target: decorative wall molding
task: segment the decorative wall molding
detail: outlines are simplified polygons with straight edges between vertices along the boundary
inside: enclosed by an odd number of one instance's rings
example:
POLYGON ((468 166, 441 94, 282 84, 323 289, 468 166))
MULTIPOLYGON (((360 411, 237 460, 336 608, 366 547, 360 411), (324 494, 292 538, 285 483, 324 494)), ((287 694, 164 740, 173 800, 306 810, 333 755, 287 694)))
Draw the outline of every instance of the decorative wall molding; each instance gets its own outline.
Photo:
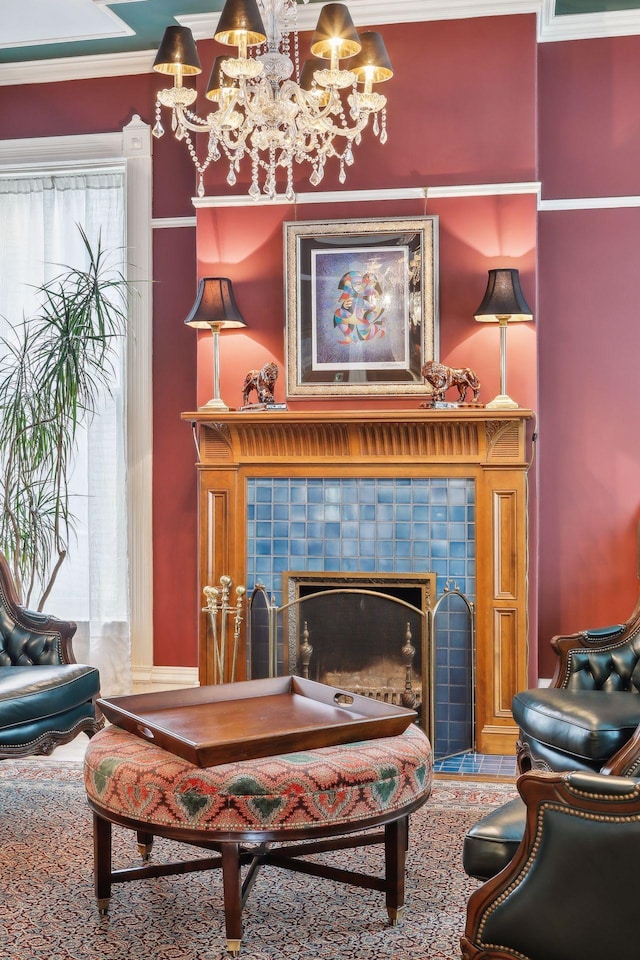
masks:
POLYGON ((196 228, 196 216, 191 216, 189 217, 157 218, 152 219, 151 223, 152 229, 165 229, 188 228, 196 228))
POLYGON ((133 684, 156 684, 163 687, 173 686, 182 687, 195 686, 199 684, 197 667, 173 667, 155 666, 151 664, 139 665, 133 666, 132 677, 133 684))
POLYGON ((640 206, 640 195, 630 196, 596 197, 586 198, 572 198, 540 200, 538 206, 539 211, 557 211, 599 209, 632 208, 640 206))
POLYGON ((248 207, 259 205, 277 205, 316 204, 376 202, 385 200, 398 201, 413 199, 459 198, 474 196, 516 195, 529 194, 540 195, 540 182, 512 182, 511 183, 467 184, 432 187, 423 187, 371 190, 322 191, 296 194, 293 201, 287 200, 284 195, 278 195, 271 199, 263 197, 254 200, 246 194, 240 195, 220 195, 191 198, 195 208, 229 207, 233 206, 248 207))

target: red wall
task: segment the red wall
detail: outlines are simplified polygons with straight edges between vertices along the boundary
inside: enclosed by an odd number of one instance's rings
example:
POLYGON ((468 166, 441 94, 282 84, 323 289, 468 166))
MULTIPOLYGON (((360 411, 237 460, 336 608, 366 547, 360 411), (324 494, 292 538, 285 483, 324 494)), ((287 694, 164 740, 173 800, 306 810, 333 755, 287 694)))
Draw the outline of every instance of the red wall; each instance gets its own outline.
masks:
POLYGON ((640 37, 631 37, 541 45, 539 55, 540 171, 544 198, 595 198, 594 209, 548 209, 540 214, 538 278, 539 294, 539 412, 540 434, 539 479, 540 527, 539 569, 540 675, 550 675, 552 657, 546 640, 553 634, 619 622, 629 615, 637 596, 637 526, 640 513, 640 451, 636 441, 640 419, 640 394, 636 388, 638 363, 637 256, 640 238, 640 208, 597 209, 598 198, 640 194, 640 117, 637 107, 640 97, 640 37))

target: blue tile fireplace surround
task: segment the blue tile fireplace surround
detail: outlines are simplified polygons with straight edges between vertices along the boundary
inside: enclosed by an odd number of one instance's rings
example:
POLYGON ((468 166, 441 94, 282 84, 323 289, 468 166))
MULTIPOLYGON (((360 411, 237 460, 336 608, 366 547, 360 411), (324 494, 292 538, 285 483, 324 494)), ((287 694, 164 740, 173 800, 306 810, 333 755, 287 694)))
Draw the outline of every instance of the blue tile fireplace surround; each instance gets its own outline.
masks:
MULTIPOLYGON (((246 583, 249 593, 260 583, 279 607, 283 602, 283 575, 292 570, 341 574, 368 573, 375 590, 375 574, 435 573, 438 598, 451 582, 473 602, 475 593, 475 481, 469 478, 396 478, 366 477, 296 478, 264 477, 247 479, 246 583)), ((429 730, 437 758, 473 748, 473 676, 472 635, 465 610, 453 610, 439 614, 434 635, 432 692, 434 729, 429 730)))
MULTIPOLYGON (((427 655, 431 735, 437 756, 448 756, 475 746, 481 754, 512 754, 517 731, 510 710, 513 693, 527 685, 527 481, 530 410, 488 411, 480 407, 451 410, 282 411, 249 413, 187 413, 182 416, 199 425, 200 587, 217 583, 223 573, 250 592, 259 583, 277 607, 291 598, 282 594, 294 571, 326 577, 377 577, 430 576, 435 585, 431 606, 441 597, 427 655), (475 650, 473 646, 468 606, 449 593, 452 584, 473 604, 475 613, 475 650)), ((203 613, 200 637, 200 683, 215 682, 208 618, 203 613)), ((287 667, 283 649, 278 650, 278 670, 287 667)), ((243 664, 252 662, 246 634, 243 664)))

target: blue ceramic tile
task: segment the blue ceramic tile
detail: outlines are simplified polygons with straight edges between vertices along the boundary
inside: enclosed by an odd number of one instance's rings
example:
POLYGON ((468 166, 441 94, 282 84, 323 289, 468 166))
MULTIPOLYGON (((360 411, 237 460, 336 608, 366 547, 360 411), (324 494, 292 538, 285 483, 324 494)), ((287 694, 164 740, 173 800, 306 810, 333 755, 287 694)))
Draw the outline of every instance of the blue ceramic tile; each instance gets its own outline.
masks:
POLYGON ((358 536, 360 541, 370 541, 376 539, 377 533, 376 523, 364 522, 359 524, 358 531, 358 536))
MULTIPOLYGON (((358 502, 361 504, 374 504, 376 501, 376 486, 375 481, 364 482, 364 483, 360 483, 358 487, 358 502)), ((393 498, 393 490, 391 490, 391 498, 393 498)))
POLYGON ((412 526, 414 518, 411 504, 407 503, 408 504, 397 504, 395 511, 395 520, 400 521, 411 522, 412 526))
POLYGON ((377 542, 377 553, 380 558, 386 557, 391 559, 394 555, 395 542, 391 540, 379 540, 377 542))

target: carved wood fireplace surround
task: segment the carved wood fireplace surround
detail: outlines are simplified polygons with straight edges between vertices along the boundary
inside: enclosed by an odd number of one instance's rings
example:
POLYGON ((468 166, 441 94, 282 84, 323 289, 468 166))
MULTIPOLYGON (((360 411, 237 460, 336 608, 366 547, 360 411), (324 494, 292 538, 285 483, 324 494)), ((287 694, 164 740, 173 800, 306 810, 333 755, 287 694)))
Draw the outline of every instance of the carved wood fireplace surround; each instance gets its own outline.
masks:
MULTIPOLYGON (((528 685, 527 602, 528 543, 527 538, 527 425, 532 412, 521 409, 498 411, 474 407, 451 410, 284 411, 243 413, 184 413, 182 418, 197 425, 199 433, 199 559, 200 598, 205 585, 217 584, 224 573, 236 584, 253 587, 247 568, 248 533, 250 521, 248 489, 260 481, 302 478, 309 482, 334 478, 359 482, 376 478, 376 483, 428 480, 467 483, 473 490, 473 555, 476 622, 475 680, 476 747, 482 753, 511 754, 517 733, 511 713, 512 694, 528 685)), ((213 683, 214 674, 206 614, 200 619, 199 676, 201 684, 213 683)), ((246 656, 240 655, 238 679, 242 679, 246 656)))

